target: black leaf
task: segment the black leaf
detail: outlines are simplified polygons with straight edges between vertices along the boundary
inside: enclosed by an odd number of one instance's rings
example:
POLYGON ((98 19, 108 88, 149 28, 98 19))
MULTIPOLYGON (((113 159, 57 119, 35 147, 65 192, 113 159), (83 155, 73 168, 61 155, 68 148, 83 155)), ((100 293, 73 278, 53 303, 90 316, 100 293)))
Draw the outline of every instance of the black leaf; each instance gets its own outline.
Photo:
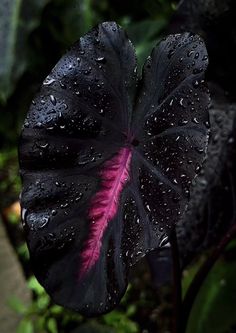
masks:
POLYGON ((141 82, 137 80, 135 52, 124 31, 115 23, 102 23, 78 41, 58 63, 44 82, 30 109, 22 131, 19 153, 23 188, 21 201, 23 220, 33 267, 37 278, 56 302, 90 316, 110 311, 118 303, 126 290, 128 268, 152 249, 164 244, 171 229, 179 219, 185 209, 189 196, 190 185, 204 158, 208 137, 208 115, 209 95, 204 80, 204 73, 208 63, 207 54, 203 41, 198 36, 187 33, 169 36, 155 48, 145 64, 141 82))

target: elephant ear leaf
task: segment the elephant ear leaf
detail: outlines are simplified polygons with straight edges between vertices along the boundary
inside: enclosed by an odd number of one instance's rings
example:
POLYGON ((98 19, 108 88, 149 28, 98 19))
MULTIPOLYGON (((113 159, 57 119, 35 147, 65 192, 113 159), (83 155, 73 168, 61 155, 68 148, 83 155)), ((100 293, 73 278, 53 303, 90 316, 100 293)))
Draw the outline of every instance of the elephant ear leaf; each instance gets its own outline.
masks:
POLYGON ((136 75, 136 59, 134 50, 124 31, 114 22, 100 24, 78 41, 58 63, 45 80, 41 89, 32 104, 24 124, 20 142, 19 154, 23 188, 21 200, 23 225, 25 229, 33 267, 36 277, 56 302, 88 316, 92 316, 109 311, 117 305, 126 290, 128 268, 150 250, 159 246, 163 242, 185 208, 191 181, 196 176, 196 169, 203 160, 207 142, 208 131, 207 126, 209 97, 203 81, 207 60, 197 60, 194 67, 188 53, 193 49, 200 52, 201 59, 205 57, 206 51, 203 43, 198 37, 187 34, 167 37, 153 52, 145 67, 143 78, 139 84, 136 75), (174 48, 169 60, 169 47, 174 48), (188 119, 189 124, 180 121, 188 119), (176 76, 170 77, 178 69, 176 76))

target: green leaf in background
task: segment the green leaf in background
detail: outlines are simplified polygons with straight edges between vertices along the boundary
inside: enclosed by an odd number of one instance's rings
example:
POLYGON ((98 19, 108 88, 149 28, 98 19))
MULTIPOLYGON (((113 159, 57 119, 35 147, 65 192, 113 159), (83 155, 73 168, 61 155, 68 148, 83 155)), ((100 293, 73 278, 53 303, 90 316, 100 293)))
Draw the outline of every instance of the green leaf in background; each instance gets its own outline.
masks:
MULTIPOLYGON (((7 149, 0 151, 0 198, 1 196, 0 205, 0 209, 5 208, 12 204, 12 203, 18 199, 21 186, 19 177, 18 172, 17 149, 13 148, 14 149, 7 149)), ((13 220, 10 222, 16 221, 16 216, 13 216, 13 220)), ((1 123, 3 123, 1 118, 0 125, 0 133, 1 131, 1 123)))
POLYGON ((19 314, 23 314, 27 311, 27 307, 23 302, 22 300, 17 297, 13 296, 9 298, 8 303, 9 307, 14 311, 19 314))
POLYGON ((56 305, 52 305, 50 309, 50 312, 53 316, 62 314, 64 312, 64 308, 62 306, 56 305))
POLYGON ((138 60, 139 70, 141 69, 147 57, 153 49, 163 36, 164 31, 168 26, 170 19, 175 10, 175 2, 163 0, 146 0, 142 1, 142 5, 145 12, 149 14, 149 18, 138 21, 132 21, 131 17, 127 16, 121 19, 120 23, 126 30, 135 47, 138 60))
POLYGON ((56 320, 53 318, 49 318, 47 322, 48 331, 51 333, 58 333, 57 324, 56 320))
POLYGON ((198 260, 191 265, 185 270, 183 271, 182 288, 182 298, 184 298, 187 291, 194 278, 201 266, 205 261, 207 257, 206 255, 203 255, 199 257, 198 260))
POLYGON ((46 310, 48 307, 50 303, 50 298, 46 293, 45 291, 45 293, 39 296, 37 300, 37 306, 39 311, 42 310, 46 310))
POLYGON ((22 260, 23 261, 29 261, 29 251, 26 243, 25 242, 19 246, 18 247, 16 250, 17 250, 17 253, 22 260))
POLYGON ((44 289, 38 282, 34 276, 31 276, 28 281, 28 287, 38 295, 41 295, 45 294, 45 290, 44 289))
POLYGON ((93 0, 53 0, 48 9, 48 14, 50 18, 48 22, 47 28, 50 33, 53 37, 54 41, 57 41, 58 45, 62 45, 63 48, 66 49, 83 35, 94 26, 100 22, 100 19, 93 10, 92 6, 93 0))
POLYGON ((164 18, 160 18, 153 20, 146 20, 138 22, 129 22, 128 18, 122 21, 120 25, 124 26, 127 31, 128 35, 135 47, 138 60, 139 69, 140 67, 141 69, 147 57, 150 53, 152 49, 157 44, 160 39, 161 32, 163 31, 167 24, 167 20, 164 18))
POLYGON ((187 333, 228 333, 235 332, 236 328, 236 285, 235 280, 236 262, 228 261, 222 259, 218 261, 209 274, 198 295, 191 313, 187 333))
POLYGON ((26 318, 22 320, 19 325, 17 329, 17 333, 34 333, 34 330, 33 325, 31 321, 28 319, 26 318))
POLYGON ((103 321, 104 319, 105 324, 114 328, 115 328, 117 333, 138 333, 138 325, 133 321, 127 317, 125 313, 120 312, 116 310, 113 310, 113 311, 103 316, 103 321))
POLYGON ((28 46, 27 42, 29 34, 39 25, 42 10, 49 0, 1 0, 0 3, 0 103, 5 104, 7 100, 13 91, 16 83, 25 70, 28 63, 28 46))

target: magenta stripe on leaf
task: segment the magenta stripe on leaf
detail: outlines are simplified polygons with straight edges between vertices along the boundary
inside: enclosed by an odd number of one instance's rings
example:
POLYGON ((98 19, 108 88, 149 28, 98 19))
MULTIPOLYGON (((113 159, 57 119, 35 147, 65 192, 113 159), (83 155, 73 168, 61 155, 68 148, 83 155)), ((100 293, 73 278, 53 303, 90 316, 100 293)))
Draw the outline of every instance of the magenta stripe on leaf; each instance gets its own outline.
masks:
POLYGON ((91 202, 91 207, 88 214, 91 225, 90 226, 89 237, 85 243, 83 252, 81 253, 82 265, 80 273, 80 278, 82 277, 92 268, 99 258, 102 244, 102 238, 109 223, 116 215, 119 203, 120 196, 123 189, 129 178, 130 160, 131 162, 132 150, 129 148, 121 148, 119 152, 110 160, 107 161, 100 173, 102 179, 101 190, 96 193, 91 202))

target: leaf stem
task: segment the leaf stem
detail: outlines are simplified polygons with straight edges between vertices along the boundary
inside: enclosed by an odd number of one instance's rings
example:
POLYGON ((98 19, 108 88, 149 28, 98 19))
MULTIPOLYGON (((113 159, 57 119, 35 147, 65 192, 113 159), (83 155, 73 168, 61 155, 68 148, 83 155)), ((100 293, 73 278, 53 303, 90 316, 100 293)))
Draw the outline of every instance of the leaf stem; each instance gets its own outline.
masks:
POLYGON ((171 234, 170 237, 171 249, 173 265, 173 295, 174 303, 173 301, 174 306, 173 317, 173 332, 176 333, 182 333, 182 289, 181 284, 182 276, 179 259, 179 255, 178 244, 176 234, 176 230, 174 229, 171 234))
POLYGON ((225 248, 228 244, 236 235, 236 224, 233 224, 213 251, 202 265, 197 273, 194 278, 189 288, 188 289, 182 305, 182 333, 186 332, 188 322, 191 310, 193 306, 194 302, 203 283, 209 272, 214 265, 217 260, 220 256, 225 248))

